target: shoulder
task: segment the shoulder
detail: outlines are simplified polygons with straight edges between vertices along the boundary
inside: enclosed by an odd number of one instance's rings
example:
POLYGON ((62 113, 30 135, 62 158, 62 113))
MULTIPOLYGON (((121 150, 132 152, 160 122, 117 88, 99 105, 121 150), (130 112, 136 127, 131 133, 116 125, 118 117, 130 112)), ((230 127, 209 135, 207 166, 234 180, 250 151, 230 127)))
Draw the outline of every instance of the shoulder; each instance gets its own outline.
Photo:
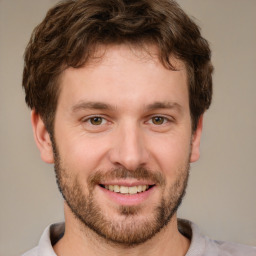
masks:
POLYGON ((22 256, 38 256, 38 247, 36 247, 32 249, 21 255, 22 256))
POLYGON ((39 241, 38 246, 28 251, 21 256, 56 256, 56 255, 52 246, 54 244, 63 236, 65 227, 64 223, 57 223, 55 224, 49 225, 44 231, 39 241))
POLYGON ((186 256, 220 256, 256 256, 256 247, 244 245, 236 243, 229 242, 219 241, 214 240, 202 234, 197 225, 196 225, 190 221, 186 220, 179 219, 178 223, 179 227, 179 231, 185 236, 191 240, 191 244, 186 256))
POLYGON ((204 254, 202 255, 213 256, 217 255, 220 256, 256 256, 256 247, 231 242, 221 241, 211 239, 207 236, 201 235, 204 241, 205 247, 204 254))
POLYGON ((214 243, 218 249, 219 253, 220 256, 256 256, 256 247, 239 244, 230 242, 216 241, 212 241, 212 243, 214 243))

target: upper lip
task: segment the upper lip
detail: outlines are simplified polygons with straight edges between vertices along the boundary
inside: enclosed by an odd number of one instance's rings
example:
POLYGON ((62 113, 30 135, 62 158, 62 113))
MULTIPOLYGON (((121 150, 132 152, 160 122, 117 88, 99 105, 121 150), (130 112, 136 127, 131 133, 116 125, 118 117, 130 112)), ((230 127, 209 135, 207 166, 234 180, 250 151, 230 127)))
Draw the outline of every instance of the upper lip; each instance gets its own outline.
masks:
POLYGON ((111 181, 107 181, 99 184, 104 185, 114 185, 125 186, 129 187, 143 185, 155 185, 155 183, 150 181, 140 180, 135 181, 121 180, 115 180, 111 181))

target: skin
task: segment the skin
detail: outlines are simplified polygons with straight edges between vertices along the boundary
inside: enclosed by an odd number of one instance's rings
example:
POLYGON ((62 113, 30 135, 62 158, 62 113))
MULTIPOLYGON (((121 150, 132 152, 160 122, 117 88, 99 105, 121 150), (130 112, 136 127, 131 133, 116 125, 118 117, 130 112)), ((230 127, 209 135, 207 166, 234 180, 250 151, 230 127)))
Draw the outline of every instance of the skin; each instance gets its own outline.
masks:
MULTIPOLYGON (((135 204, 140 209, 134 219, 137 223, 141 223, 148 218, 152 218, 152 213, 155 205, 159 204, 161 198, 167 197, 167 189, 173 186, 179 175, 179 170, 184 169, 187 163, 197 161, 199 157, 199 149, 202 126, 202 116, 196 130, 192 134, 186 71, 184 63, 174 58, 171 59, 178 71, 167 70, 159 61, 156 56, 158 50, 153 46, 148 46, 147 52, 141 49, 120 45, 99 48, 100 57, 105 52, 100 61, 91 61, 80 69, 67 68, 62 75, 60 84, 61 90, 56 111, 54 135, 63 166, 79 179, 84 194, 88 195, 87 177, 97 170, 105 171, 115 168, 125 168, 132 171, 139 167, 143 167, 161 172, 166 182, 165 188, 156 185, 149 196, 135 204), (91 118, 96 116, 102 118, 103 122, 95 126, 91 118), (105 104, 108 108, 95 108, 95 103, 105 104), (162 118, 163 122, 156 122, 155 116, 162 118)), ((172 218, 168 225, 149 240, 139 245, 130 248, 119 246, 105 240, 86 227, 81 228, 81 222, 75 218, 68 205, 64 203, 66 235, 53 247, 57 255, 164 255, 185 255, 189 247, 190 241, 178 232, 176 213, 172 218)), ((50 137, 40 117, 32 110, 32 122, 35 140, 41 153, 41 158, 48 163, 54 163, 54 156, 50 137)), ((118 222, 125 220, 117 209, 123 202, 116 201, 103 190, 96 186, 93 190, 93 196, 97 203, 104 210, 105 216, 118 222)), ((132 178, 124 180, 109 180, 110 184, 115 182, 131 184, 138 181, 132 178)), ((129 206, 133 204, 128 201, 129 206)))

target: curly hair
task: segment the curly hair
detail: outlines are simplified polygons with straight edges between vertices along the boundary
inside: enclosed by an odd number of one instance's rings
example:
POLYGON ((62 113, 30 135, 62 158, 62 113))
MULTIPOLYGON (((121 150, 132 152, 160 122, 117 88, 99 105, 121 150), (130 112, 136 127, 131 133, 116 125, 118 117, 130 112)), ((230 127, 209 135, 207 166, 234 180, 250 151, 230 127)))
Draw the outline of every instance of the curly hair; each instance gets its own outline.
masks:
POLYGON ((59 79, 63 71, 69 67, 78 68, 84 65, 93 55, 98 45, 119 44, 123 43, 142 46, 151 42, 159 48, 159 59, 166 68, 175 70, 170 61, 170 55, 183 61, 187 67, 190 110, 192 121, 192 130, 196 129, 199 118, 210 105, 212 96, 212 74, 211 53, 208 42, 202 37, 198 26, 184 12, 175 1, 169 0, 69 0, 61 2, 49 10, 45 18, 34 30, 25 52, 24 59, 23 84, 26 94, 25 98, 27 105, 41 116, 49 132, 53 132, 54 120, 60 90, 59 79))

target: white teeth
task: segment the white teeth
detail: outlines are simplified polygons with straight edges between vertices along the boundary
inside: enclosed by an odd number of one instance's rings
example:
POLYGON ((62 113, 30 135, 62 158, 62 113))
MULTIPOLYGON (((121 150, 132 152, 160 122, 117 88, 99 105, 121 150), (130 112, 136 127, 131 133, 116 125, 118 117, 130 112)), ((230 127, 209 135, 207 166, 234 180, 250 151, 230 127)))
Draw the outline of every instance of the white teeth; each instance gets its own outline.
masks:
POLYGON ((129 188, 124 186, 120 186, 120 193, 125 194, 127 194, 129 190, 129 188))
POLYGON ((104 187, 109 190, 113 192, 124 194, 135 194, 146 191, 149 187, 149 185, 141 185, 129 187, 127 186, 111 185, 105 185, 104 187))
POLYGON ((129 194, 136 194, 137 192, 138 191, 136 186, 132 186, 134 187, 129 187, 129 194))
POLYGON ((120 187, 118 185, 114 185, 114 192, 120 192, 120 187))

